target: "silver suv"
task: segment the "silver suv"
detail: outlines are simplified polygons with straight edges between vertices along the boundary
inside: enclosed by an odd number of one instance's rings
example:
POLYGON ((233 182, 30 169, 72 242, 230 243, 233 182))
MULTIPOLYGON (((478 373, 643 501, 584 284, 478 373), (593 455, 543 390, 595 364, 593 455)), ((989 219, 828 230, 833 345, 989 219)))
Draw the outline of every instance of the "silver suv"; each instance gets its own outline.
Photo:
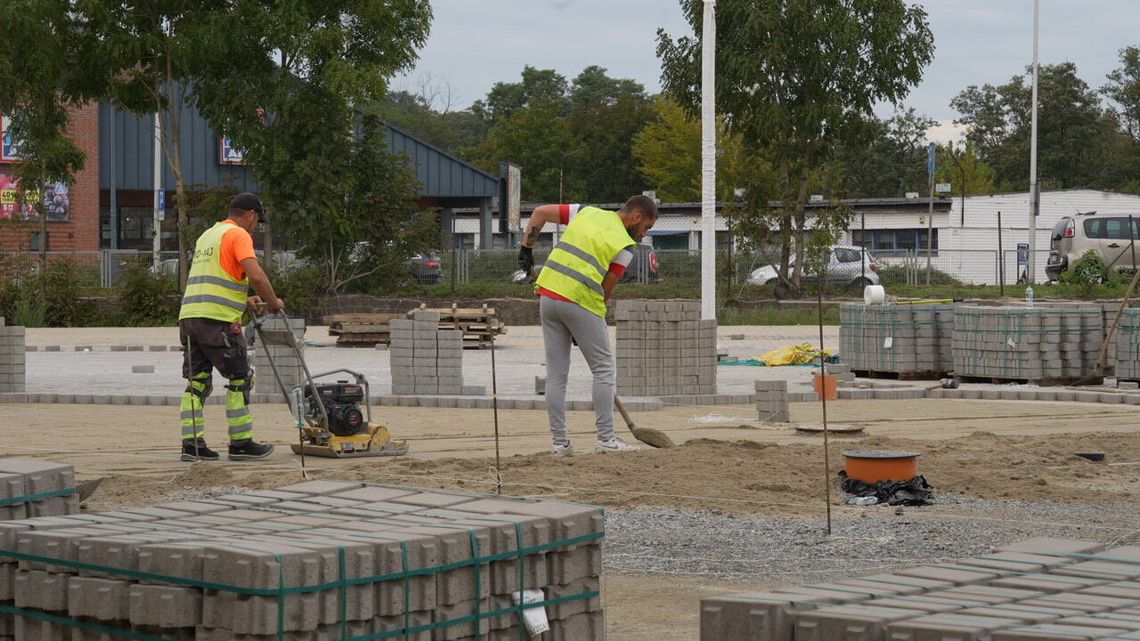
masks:
POLYGON ((1132 271, 1136 265, 1136 254, 1140 252, 1140 243, 1133 242, 1140 239, 1140 219, 1124 215, 1097 216, 1092 213, 1062 218, 1053 228, 1050 240, 1050 253, 1045 269, 1047 277, 1052 281, 1057 281, 1066 270, 1088 250, 1095 251, 1110 269, 1132 271))
MULTIPOLYGON (((878 265, 873 256, 858 246, 831 246, 827 262, 826 278, 828 283, 847 285, 860 289, 867 285, 878 285, 880 281, 877 273, 878 265)), ((759 285, 776 284, 778 280, 777 268, 773 265, 768 265, 752 271, 747 280, 748 284, 759 285)), ((803 282, 814 282, 818 280, 816 275, 804 274, 803 282)), ((789 267, 789 275, 795 273, 794 257, 789 267)))

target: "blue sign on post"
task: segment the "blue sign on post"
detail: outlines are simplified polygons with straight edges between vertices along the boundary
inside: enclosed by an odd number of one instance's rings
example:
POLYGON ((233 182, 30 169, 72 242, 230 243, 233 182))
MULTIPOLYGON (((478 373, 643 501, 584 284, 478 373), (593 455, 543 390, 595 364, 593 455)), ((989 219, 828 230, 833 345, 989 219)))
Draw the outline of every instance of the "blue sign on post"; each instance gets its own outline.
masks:
POLYGON ((1029 247, 1028 243, 1017 243, 1017 263, 1019 268, 1028 265, 1029 247))
POLYGON ((160 188, 157 192, 157 198, 156 209, 161 212, 165 212, 165 190, 160 188))

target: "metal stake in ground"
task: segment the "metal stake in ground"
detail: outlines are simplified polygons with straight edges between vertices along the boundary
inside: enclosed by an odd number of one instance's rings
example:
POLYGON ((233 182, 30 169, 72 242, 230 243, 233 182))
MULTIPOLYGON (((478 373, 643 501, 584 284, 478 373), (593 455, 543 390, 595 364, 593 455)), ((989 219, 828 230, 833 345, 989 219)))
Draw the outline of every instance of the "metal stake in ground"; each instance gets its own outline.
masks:
POLYGON ((500 444, 499 427, 497 407, 497 382, 495 352, 495 335, 490 335, 491 353, 492 377, 492 398, 494 429, 495 443, 495 457, 496 461, 495 470, 495 474, 496 494, 501 494, 502 483, 500 453, 500 444))
POLYGON ((826 360, 824 354, 823 321, 822 292, 823 274, 820 278, 821 285, 817 290, 818 321, 819 333, 820 375, 820 383, 818 391, 822 406, 822 420, 824 444, 824 456, 825 500, 827 523, 827 533, 829 537, 832 532, 830 501, 829 447, 826 388, 826 360))

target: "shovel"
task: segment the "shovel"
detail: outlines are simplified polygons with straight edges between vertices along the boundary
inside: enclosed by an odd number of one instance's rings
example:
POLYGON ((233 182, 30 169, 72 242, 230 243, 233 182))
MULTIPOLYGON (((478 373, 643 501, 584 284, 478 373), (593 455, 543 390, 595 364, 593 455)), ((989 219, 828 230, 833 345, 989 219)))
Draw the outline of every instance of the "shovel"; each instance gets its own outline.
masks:
POLYGON ((624 407, 619 397, 615 393, 614 400, 614 405, 621 415, 634 438, 655 448, 666 448, 675 446, 672 440, 664 432, 654 429, 637 427, 632 419, 624 407))

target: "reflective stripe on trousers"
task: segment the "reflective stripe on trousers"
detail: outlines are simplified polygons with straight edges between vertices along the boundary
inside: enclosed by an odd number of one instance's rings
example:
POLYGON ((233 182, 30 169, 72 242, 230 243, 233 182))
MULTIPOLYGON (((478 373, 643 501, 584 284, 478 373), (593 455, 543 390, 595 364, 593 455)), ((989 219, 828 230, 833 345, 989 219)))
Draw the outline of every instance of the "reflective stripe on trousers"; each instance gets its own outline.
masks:
MULTIPOLYGON (((182 396, 180 406, 181 428, 181 436, 183 440, 199 438, 204 438, 204 419, 202 398, 186 389, 182 396)), ((196 374, 189 382, 189 386, 201 394, 206 388, 206 381, 212 376, 207 372, 196 374)))
MULTIPOLYGON (((227 420, 230 440, 235 441, 249 439, 253 437, 253 418, 245 401, 245 396, 242 392, 227 389, 225 403, 227 420)), ((241 386, 245 383, 245 379, 231 379, 229 387, 241 386)))

